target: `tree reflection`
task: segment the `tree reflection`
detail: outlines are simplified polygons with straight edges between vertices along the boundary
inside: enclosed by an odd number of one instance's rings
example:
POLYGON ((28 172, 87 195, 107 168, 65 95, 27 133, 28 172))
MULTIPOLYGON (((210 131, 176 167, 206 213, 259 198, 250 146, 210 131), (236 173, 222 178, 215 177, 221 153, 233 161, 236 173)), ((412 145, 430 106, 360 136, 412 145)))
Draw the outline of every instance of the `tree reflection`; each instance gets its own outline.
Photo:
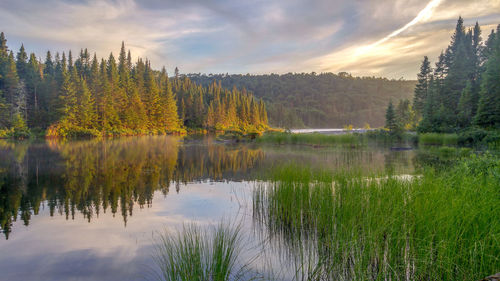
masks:
POLYGON ((180 138, 176 137, 155 136, 156 137, 126 138, 104 141, 93 140, 73 142, 64 142, 52 140, 38 144, 14 144, 0 140, 0 208, 0 226, 7 240, 14 221, 20 218, 28 225, 32 215, 38 215, 41 206, 47 205, 51 216, 58 214, 63 215, 68 219, 74 219, 77 212, 81 213, 89 222, 101 213, 110 210, 114 217, 119 211, 126 225, 128 217, 132 216, 134 206, 141 208, 152 206, 154 191, 160 191, 166 196, 173 184, 178 192, 181 184, 205 180, 240 179, 241 174, 254 167, 258 161, 263 159, 264 153, 259 149, 252 149, 245 146, 225 146, 206 141, 206 145, 190 144, 183 145, 180 138))

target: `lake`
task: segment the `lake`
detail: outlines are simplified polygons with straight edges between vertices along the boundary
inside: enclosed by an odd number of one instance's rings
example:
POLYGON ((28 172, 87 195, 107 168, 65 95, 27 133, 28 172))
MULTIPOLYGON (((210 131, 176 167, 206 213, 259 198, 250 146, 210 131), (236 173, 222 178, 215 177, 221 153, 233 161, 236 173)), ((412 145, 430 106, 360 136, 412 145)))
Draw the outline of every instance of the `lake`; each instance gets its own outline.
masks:
MULTIPOLYGON (((195 223, 202 226, 216 224, 222 219, 241 222, 246 241, 244 256, 251 257, 263 247, 267 238, 260 234, 252 217, 252 193, 256 185, 266 182, 268 169, 287 163, 298 163, 329 170, 352 169, 368 173, 412 174, 417 156, 417 151, 392 151, 386 147, 336 148, 315 148, 307 146, 286 146, 247 144, 223 144, 210 137, 184 138, 169 136, 135 137, 104 140, 19 142, 0 141, 0 219, 2 235, 0 239, 0 280, 150 280, 154 271, 152 255, 156 239, 160 233, 181 228, 183 224, 195 223)), ((266 271, 262 261, 252 264, 252 271, 266 271)), ((268 253, 271 261, 279 260, 281 254, 270 249, 268 253)))

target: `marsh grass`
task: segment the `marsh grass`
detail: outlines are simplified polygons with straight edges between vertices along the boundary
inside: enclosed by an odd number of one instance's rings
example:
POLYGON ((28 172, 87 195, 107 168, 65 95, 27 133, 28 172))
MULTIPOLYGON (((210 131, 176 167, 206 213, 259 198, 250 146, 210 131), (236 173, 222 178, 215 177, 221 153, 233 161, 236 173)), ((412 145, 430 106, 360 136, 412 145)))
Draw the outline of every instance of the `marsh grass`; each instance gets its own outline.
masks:
POLYGON ((323 146, 351 146, 355 147, 363 144, 363 140, 359 135, 350 133, 345 134, 331 135, 327 135, 319 133, 310 133, 298 134, 283 132, 270 132, 272 133, 267 133, 257 139, 257 142, 263 143, 280 144, 310 145, 323 146))
POLYGON ((182 230, 171 233, 166 231, 160 235, 156 245, 156 250, 154 256, 155 263, 158 269, 157 280, 213 281, 234 280, 239 280, 244 274, 246 266, 237 262, 242 250, 242 235, 240 226, 222 222, 216 226, 205 228, 192 224, 183 226, 182 230))
POLYGON ((283 247, 290 255, 300 259, 295 265, 294 280, 470 280, 479 279, 497 272, 500 268, 500 200, 500 161, 491 156, 473 157, 458 163, 454 168, 439 172, 427 167, 421 176, 406 180, 391 176, 381 178, 374 175, 368 178, 349 172, 319 172, 297 166, 286 166, 274 170, 274 179, 266 184, 261 184, 254 190, 254 219, 269 236, 284 240, 283 247))
POLYGON ((452 134, 430 133, 425 133, 419 135, 419 144, 426 145, 434 145, 451 146, 455 146, 458 144, 459 136, 456 134, 452 134))

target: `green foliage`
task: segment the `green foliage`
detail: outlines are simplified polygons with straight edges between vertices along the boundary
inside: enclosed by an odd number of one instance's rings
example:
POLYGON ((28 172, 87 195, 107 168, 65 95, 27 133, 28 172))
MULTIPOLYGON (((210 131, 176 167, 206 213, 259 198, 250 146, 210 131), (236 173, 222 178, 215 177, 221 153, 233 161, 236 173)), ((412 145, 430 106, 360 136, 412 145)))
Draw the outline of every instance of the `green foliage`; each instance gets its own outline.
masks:
POLYGON ((467 146, 483 147, 492 149, 500 147, 500 131, 496 130, 489 130, 473 127, 469 129, 460 133, 459 136, 458 142, 460 145, 467 146))
POLYGON ((203 281, 208 280, 218 281, 233 280, 239 280, 238 276, 242 273, 241 268, 238 268, 237 260, 241 252, 242 235, 240 227, 221 223, 217 226, 213 226, 207 230, 195 225, 184 225, 182 231, 178 231, 174 234, 166 232, 162 234, 157 242, 154 258, 156 265, 159 269, 158 280, 172 281, 183 280, 203 281))
POLYGON ((95 53, 91 61, 87 48, 81 51, 79 56, 74 62, 70 50, 66 59, 66 53, 56 54, 54 59, 49 51, 43 64, 37 61, 35 54, 31 54, 29 61, 23 45, 17 55, 17 61, 7 47, 5 38, 2 32, 0 43, 0 129, 9 130, 13 125, 15 113, 20 113, 29 128, 47 129, 48 137, 80 137, 126 135, 161 134, 172 133, 181 134, 186 132, 186 128, 202 128, 210 130, 224 130, 236 127, 245 132, 261 132, 268 128, 267 113, 264 103, 245 90, 234 88, 231 92, 217 83, 203 87, 193 82, 188 78, 180 79, 178 72, 174 79, 169 79, 165 70, 159 71, 151 69, 151 62, 140 59, 133 65, 130 52, 126 54, 125 46, 123 41, 117 63, 112 53, 107 60, 98 61, 95 53))
POLYGON ((485 155, 462 160, 454 168, 437 171, 429 167, 425 168, 422 175, 405 178, 395 176, 383 177, 360 177, 357 173, 320 171, 294 166, 281 167, 272 171, 275 180, 268 184, 260 184, 254 192, 254 218, 271 239, 284 240, 285 250, 300 258, 294 273, 297 280, 428 280, 432 279, 447 280, 479 279, 498 271, 500 245, 498 241, 500 208, 491 208, 499 205, 498 188, 500 169, 500 161, 493 156, 485 155))
POLYGON ((440 56, 432 73, 427 56, 424 58, 419 75, 419 81, 415 89, 414 106, 417 116, 423 116, 418 127, 420 132, 454 133, 470 129, 473 125, 484 128, 500 128, 500 54, 499 25, 496 34, 493 30, 486 43, 481 42, 481 31, 477 22, 474 28, 466 30, 463 24, 463 19, 459 17, 456 28, 449 46, 440 56))
POLYGON ((420 73, 418 75, 418 82, 415 88, 415 93, 413 103, 416 113, 420 118, 422 114, 424 109, 424 104, 428 94, 430 85, 430 78, 432 74, 432 69, 429 60, 427 56, 425 56, 420 69, 420 73))
POLYGON ((328 73, 289 73, 280 75, 276 74, 260 75, 234 75, 220 74, 210 75, 188 74, 190 79, 203 85, 210 85, 220 80, 222 86, 230 89, 234 87, 247 89, 253 92, 255 96, 264 100, 268 108, 270 125, 284 128, 317 127, 341 127, 346 124, 352 124, 356 127, 362 127, 368 120, 373 127, 380 127, 384 125, 384 119, 385 109, 389 100, 409 99, 415 86, 415 81, 388 80, 384 78, 366 77, 353 77, 349 75, 328 73))
POLYGON ((19 113, 15 113, 13 120, 12 129, 12 137, 13 137, 17 139, 22 139, 29 138, 30 136, 30 132, 27 126, 25 121, 19 113))
POLYGON ((351 134, 353 133, 345 134, 331 135, 327 135, 319 133, 298 134, 283 132, 270 132, 265 134, 261 137, 257 138, 257 142, 265 143, 282 144, 310 145, 319 146, 335 146, 339 145, 344 146, 359 146, 363 144, 363 141, 361 135, 351 134))
POLYGON ((390 101, 387 108, 385 118, 386 116, 386 121, 385 126, 390 132, 396 134, 400 132, 401 130, 401 126, 399 121, 396 115, 392 101, 390 101))
POLYGON ((452 134, 430 133, 421 133, 423 134, 419 134, 419 144, 426 145, 450 146, 454 146, 458 144, 459 136, 456 134, 452 134))
POLYGON ((482 78, 483 80, 481 86, 480 98, 478 107, 478 111, 474 121, 475 124, 483 127, 500 129, 500 53, 500 25, 499 25, 496 33, 493 34, 488 42, 488 60, 486 63, 486 69, 482 78))

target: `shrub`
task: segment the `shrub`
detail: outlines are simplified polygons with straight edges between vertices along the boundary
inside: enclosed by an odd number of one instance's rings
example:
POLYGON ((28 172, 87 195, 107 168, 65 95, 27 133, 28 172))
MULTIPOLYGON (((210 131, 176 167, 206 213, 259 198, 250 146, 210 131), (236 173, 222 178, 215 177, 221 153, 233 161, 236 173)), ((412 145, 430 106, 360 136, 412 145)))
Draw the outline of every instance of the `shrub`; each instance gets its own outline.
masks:
POLYGON ((424 133, 419 135, 419 144, 426 145, 442 145, 453 146, 458 144, 458 135, 456 134, 452 134, 432 133, 424 133))

